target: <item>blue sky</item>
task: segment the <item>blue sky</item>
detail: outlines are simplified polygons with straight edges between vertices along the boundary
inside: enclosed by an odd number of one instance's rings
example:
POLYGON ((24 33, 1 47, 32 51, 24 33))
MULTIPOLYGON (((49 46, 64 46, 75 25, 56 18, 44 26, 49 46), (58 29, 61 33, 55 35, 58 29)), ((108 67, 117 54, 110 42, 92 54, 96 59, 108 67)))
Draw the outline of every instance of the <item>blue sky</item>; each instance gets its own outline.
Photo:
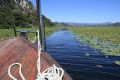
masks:
MULTIPOLYGON (((120 22, 120 0, 42 0, 42 14, 43 14, 47 17, 51 19, 52 21, 63 22, 70 22, 87 23, 95 23, 112 22, 120 22)), ((33 3, 35 6, 35 0, 31 0, 33 3)))

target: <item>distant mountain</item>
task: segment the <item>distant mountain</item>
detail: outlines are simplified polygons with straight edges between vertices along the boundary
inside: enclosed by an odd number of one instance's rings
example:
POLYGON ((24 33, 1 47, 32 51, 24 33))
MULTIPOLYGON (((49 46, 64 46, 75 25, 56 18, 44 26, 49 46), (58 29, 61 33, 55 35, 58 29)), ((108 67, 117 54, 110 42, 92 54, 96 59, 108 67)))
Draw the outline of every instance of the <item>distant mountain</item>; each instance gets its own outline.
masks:
POLYGON ((114 24, 110 22, 100 23, 80 23, 70 22, 66 22, 66 24, 73 26, 90 26, 94 25, 92 26, 101 25, 105 25, 114 24))
POLYGON ((113 22, 115 23, 111 22, 97 23, 83 23, 69 22, 55 22, 56 25, 62 26, 66 26, 79 27, 120 27, 120 22, 113 22))

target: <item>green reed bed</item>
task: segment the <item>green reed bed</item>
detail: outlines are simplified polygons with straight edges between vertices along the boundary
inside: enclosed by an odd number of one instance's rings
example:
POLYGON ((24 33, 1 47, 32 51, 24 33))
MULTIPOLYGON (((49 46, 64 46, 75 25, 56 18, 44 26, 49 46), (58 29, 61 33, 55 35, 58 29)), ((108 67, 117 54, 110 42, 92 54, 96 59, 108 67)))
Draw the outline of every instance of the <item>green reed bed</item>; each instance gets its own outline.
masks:
POLYGON ((45 27, 45 34, 47 38, 49 35, 50 35, 54 32, 61 29, 59 28, 61 27, 56 26, 54 27, 45 27))
MULTIPOLYGON (((14 30, 12 29, 0 29, 0 40, 5 40, 10 38, 14 38, 15 37, 14 34, 14 30)), ((47 37, 53 33, 54 31, 58 30, 58 27, 54 27, 56 26, 52 27, 45 27, 45 33, 46 37, 47 37)), ((28 40, 32 41, 36 40, 36 33, 28 33, 28 40)), ((37 29, 35 28, 16 28, 16 30, 26 30, 33 31, 37 31, 37 29)), ((19 32, 17 32, 17 36, 19 36, 19 32)))
POLYGON ((107 55, 113 55, 120 56, 120 28, 108 27, 70 27, 69 30, 70 30, 79 36, 78 38, 80 38, 80 40, 89 45, 93 47, 94 48, 101 50, 101 52, 105 53, 107 55))
POLYGON ((7 39, 15 37, 14 36, 14 30, 12 29, 0 29, 0 40, 4 40, 7 39))

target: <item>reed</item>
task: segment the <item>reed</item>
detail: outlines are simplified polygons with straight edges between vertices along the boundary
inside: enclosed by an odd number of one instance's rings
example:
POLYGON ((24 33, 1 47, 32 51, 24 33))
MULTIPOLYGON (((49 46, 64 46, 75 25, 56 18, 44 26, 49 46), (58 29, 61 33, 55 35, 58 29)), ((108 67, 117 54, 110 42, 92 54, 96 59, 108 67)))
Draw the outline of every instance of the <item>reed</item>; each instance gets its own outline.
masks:
POLYGON ((107 55, 115 55, 120 56, 120 28, 108 27, 70 27, 69 30, 73 32, 77 35, 80 40, 96 49, 102 50, 100 51, 104 53, 107 55))
MULTIPOLYGON (((14 34, 14 30, 12 29, 0 29, 0 40, 5 40, 10 38, 14 38, 15 37, 14 34)), ((45 33, 46 37, 47 37, 53 33, 54 31, 58 30, 58 27, 54 27, 56 26, 52 27, 45 27, 45 33)), ((18 30, 26 30, 33 31, 37 31, 37 29, 35 28, 15 28, 18 30)), ((28 39, 30 40, 30 41, 35 39, 36 34, 34 33, 29 33, 28 39)), ((19 35, 19 33, 17 32, 18 37, 19 35)))

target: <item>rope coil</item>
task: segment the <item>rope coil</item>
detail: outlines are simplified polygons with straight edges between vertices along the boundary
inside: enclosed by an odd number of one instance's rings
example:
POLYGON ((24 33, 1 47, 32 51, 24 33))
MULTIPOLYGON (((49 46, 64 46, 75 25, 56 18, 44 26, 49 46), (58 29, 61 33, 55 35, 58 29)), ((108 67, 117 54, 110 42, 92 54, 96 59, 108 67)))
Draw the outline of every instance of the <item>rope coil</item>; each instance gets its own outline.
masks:
POLYGON ((11 76, 11 68, 16 65, 17 65, 21 68, 19 68, 19 73, 22 79, 22 80, 26 80, 25 79, 22 73, 22 65, 19 63, 13 63, 13 64, 9 66, 8 71, 8 75, 9 75, 11 79, 16 80, 18 80, 14 77, 13 76, 12 74, 11 76))
MULTIPOLYGON (((41 73, 41 63, 40 62, 41 58, 40 60, 41 52, 41 48, 39 36, 39 29, 38 31, 38 54, 37 67, 38 75, 37 73, 37 78, 34 80, 62 80, 64 74, 64 70, 61 68, 56 67, 54 63, 53 66, 48 68, 44 71, 41 73)), ((21 75, 22 80, 25 80, 25 78, 22 73, 22 65, 19 63, 14 63, 10 65, 8 69, 8 75, 9 75, 11 79, 15 80, 19 80, 15 78, 11 73, 11 68, 14 66, 19 65, 20 66, 19 71, 20 77, 21 75)))

